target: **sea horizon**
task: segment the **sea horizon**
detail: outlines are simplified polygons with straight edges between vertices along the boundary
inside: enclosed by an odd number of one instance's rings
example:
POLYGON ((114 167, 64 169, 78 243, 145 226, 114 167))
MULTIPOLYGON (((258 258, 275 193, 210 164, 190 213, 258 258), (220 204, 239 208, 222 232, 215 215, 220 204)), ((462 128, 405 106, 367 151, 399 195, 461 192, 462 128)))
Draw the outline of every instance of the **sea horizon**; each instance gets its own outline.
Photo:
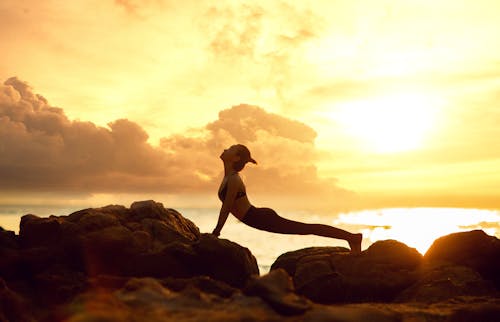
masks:
MULTIPOLYGON (((281 211, 280 215, 290 219, 310 223, 318 223, 330 225, 353 232, 362 232, 363 236, 362 251, 378 240, 395 239, 415 249, 424 255, 434 240, 451 233, 479 229, 490 235, 500 238, 500 210, 494 209, 455 208, 433 207, 410 207, 408 208, 386 208, 347 212, 336 215, 321 215, 311 211, 281 211)), ((323 237, 308 235, 304 236, 276 234, 257 230, 247 226, 233 216, 229 216, 221 234, 220 238, 228 239, 250 249, 257 260, 261 274, 268 272, 272 264, 280 254, 308 247, 338 246, 349 247, 345 241, 323 237)), ((29 213, 43 217, 68 215, 77 210, 88 208, 75 206, 67 207, 61 206, 57 207, 39 206, 0 206, 0 227, 19 233, 19 227, 21 216, 29 213)), ((217 221, 219 208, 193 208, 184 207, 174 209, 196 224, 202 234, 211 232, 217 221)))

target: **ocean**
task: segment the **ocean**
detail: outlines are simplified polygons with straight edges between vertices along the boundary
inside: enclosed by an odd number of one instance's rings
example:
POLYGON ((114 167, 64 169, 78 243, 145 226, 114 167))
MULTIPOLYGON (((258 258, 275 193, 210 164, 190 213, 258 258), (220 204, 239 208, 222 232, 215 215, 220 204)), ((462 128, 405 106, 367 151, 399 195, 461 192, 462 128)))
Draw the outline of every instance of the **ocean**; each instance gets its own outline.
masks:
MULTIPOLYGON (((435 239, 450 233, 475 229, 482 229, 488 234, 500 238, 500 210, 489 210, 454 208, 387 208, 344 213, 330 216, 320 215, 305 211, 281 211, 277 209, 281 216, 302 222, 327 224, 353 232, 362 232, 364 237, 362 245, 363 250, 367 248, 377 240, 394 239, 400 241, 424 254, 435 239)), ((286 252, 313 246, 337 246, 348 247, 347 242, 329 238, 309 235, 305 236, 276 234, 254 229, 240 222, 230 215, 221 233, 220 238, 228 239, 250 249, 257 260, 261 274, 268 272, 272 264, 278 256, 286 252)), ((7 208, 0 206, 0 225, 5 229, 14 231, 18 234, 20 217, 28 212, 41 216, 56 215, 66 215, 83 208, 60 208, 56 209, 49 207, 11 207, 7 208)), ((211 232, 216 225, 219 208, 175 208, 179 212, 192 221, 199 227, 201 232, 211 232)))

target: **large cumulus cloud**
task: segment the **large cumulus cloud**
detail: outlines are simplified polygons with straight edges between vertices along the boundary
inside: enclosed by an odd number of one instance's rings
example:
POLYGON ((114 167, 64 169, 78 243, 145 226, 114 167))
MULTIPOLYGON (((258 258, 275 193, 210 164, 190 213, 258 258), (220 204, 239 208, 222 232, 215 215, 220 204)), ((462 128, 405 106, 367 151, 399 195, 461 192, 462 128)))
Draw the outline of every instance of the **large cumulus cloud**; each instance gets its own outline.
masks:
POLYGON ((312 128, 298 121, 267 112, 260 107, 249 105, 238 105, 220 112, 218 119, 205 126, 162 138, 158 147, 148 143, 148 135, 140 125, 126 119, 119 119, 102 128, 90 122, 69 120, 62 109, 51 106, 45 98, 33 92, 28 84, 16 78, 9 78, 0 89, 0 189, 6 191, 60 191, 93 192, 162 192, 175 194, 184 193, 214 193, 222 174, 222 164, 218 157, 223 149, 235 143, 245 143, 259 162, 258 166, 249 166, 245 172, 249 194, 282 196, 285 200, 294 196, 323 199, 327 196, 336 196, 343 200, 351 194, 337 186, 334 180, 319 177, 315 166, 319 153, 314 145, 316 134, 312 128))
POLYGON ((177 178, 168 163, 168 158, 165 152, 147 143, 148 135, 139 125, 126 119, 122 119, 109 123, 109 128, 100 127, 90 122, 72 121, 67 118, 62 109, 50 106, 46 99, 34 93, 28 85, 16 78, 10 78, 0 89, 0 162, 0 189, 109 191, 151 191, 178 187, 177 178))

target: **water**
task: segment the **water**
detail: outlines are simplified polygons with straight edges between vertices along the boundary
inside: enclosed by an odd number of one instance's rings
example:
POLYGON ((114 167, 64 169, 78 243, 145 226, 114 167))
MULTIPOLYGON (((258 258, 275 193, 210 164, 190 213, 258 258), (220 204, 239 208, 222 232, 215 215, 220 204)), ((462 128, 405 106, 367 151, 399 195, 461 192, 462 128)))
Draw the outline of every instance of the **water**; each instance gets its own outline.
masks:
MULTIPOLYGON (((456 208, 388 208, 345 213, 334 216, 321 216, 305 212, 279 212, 282 216, 295 220, 310 223, 318 223, 330 225, 353 232, 362 232, 364 237, 362 244, 363 251, 377 240, 396 239, 424 254, 436 238, 455 232, 482 229, 488 234, 500 238, 500 211, 456 208)), ((240 222, 231 215, 223 228, 220 238, 226 238, 250 249, 257 259, 261 274, 269 271, 270 267, 278 256, 286 252, 314 246, 337 246, 348 247, 347 242, 325 237, 275 234, 253 229, 240 222)), ((211 232, 216 225, 218 214, 218 209, 181 209, 184 216, 195 222, 202 232, 211 232)))
MULTIPOLYGON (((417 249, 423 255, 433 241, 437 238, 453 232, 477 229, 482 229, 488 234, 500 237, 500 210, 486 210, 451 208, 392 208, 345 213, 334 216, 320 216, 310 212, 292 211, 280 211, 280 215, 297 221, 326 224, 354 232, 362 232, 364 237, 361 249, 366 249, 376 240, 395 239, 417 249)), ((228 239, 250 249, 257 260, 261 274, 268 272, 272 264, 278 256, 286 252, 313 246, 336 246, 349 247, 345 241, 315 236, 286 235, 270 233, 254 229, 245 225, 230 215, 221 233, 220 238, 228 239)), ((40 216, 57 215, 65 215, 86 207, 49 209, 49 207, 32 209, 26 212, 26 207, 5 209, 0 206, 0 227, 18 232, 20 218, 23 214, 31 212, 40 216)), ((219 209, 177 208, 179 212, 192 221, 199 227, 201 232, 211 232, 217 223, 219 209)))

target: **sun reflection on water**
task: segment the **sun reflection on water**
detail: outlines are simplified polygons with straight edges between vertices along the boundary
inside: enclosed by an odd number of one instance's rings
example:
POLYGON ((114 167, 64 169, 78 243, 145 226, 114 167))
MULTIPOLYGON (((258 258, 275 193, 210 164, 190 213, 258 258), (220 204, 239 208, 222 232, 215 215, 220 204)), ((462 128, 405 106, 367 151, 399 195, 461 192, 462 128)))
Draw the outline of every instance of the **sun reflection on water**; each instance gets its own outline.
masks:
POLYGON ((485 233, 499 237, 500 233, 500 212, 495 210, 466 209, 458 208, 390 208, 388 209, 370 210, 340 214, 338 219, 334 220, 334 225, 345 225, 363 233, 364 237, 369 244, 379 240, 395 239, 417 249, 423 255, 437 238, 455 232, 482 229, 485 233))

